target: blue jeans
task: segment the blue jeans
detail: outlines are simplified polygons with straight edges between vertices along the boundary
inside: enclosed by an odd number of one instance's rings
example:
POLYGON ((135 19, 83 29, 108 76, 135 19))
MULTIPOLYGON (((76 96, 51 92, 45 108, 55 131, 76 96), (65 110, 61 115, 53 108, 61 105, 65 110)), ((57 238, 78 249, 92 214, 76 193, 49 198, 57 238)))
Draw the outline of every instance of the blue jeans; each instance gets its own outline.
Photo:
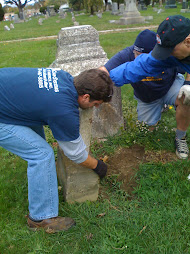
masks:
POLYGON ((175 109, 175 102, 177 97, 179 93, 180 88, 183 86, 184 82, 184 77, 182 74, 178 74, 176 77, 176 78, 166 95, 161 98, 156 100, 149 103, 142 102, 141 100, 134 96, 138 103, 137 107, 138 119, 140 122, 144 122, 148 124, 150 126, 154 125, 159 121, 161 120, 161 112, 164 105, 165 104, 174 106, 175 109))
POLYGON ((0 123, 0 146, 13 153, 19 156, 23 159, 28 162, 27 174, 28 180, 28 193, 29 209, 29 213, 32 218, 36 220, 41 220, 58 216, 58 190, 56 169, 55 162, 54 154, 53 150, 50 145, 46 142, 43 127, 39 126, 31 128, 24 126, 15 125, 0 123))

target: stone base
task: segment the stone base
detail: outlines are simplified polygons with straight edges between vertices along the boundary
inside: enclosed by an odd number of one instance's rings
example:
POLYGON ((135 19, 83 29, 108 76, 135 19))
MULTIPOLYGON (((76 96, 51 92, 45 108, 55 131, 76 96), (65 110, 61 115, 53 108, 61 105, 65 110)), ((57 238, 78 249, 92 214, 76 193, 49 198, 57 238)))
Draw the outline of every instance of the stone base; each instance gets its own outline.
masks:
POLYGON ((99 179, 97 175, 91 170, 74 163, 66 157, 60 148, 58 147, 57 169, 57 174, 59 181, 59 183, 62 187, 63 192, 64 200, 69 203, 80 202, 84 202, 88 200, 91 201, 96 201, 98 197, 99 189, 99 179))
POLYGON ((181 9, 180 12, 182 13, 186 13, 190 12, 190 9, 181 9))
POLYGON ((126 25, 130 24, 145 23, 145 18, 141 16, 137 17, 133 16, 135 17, 125 17, 119 18, 121 19, 117 21, 117 24, 126 25))

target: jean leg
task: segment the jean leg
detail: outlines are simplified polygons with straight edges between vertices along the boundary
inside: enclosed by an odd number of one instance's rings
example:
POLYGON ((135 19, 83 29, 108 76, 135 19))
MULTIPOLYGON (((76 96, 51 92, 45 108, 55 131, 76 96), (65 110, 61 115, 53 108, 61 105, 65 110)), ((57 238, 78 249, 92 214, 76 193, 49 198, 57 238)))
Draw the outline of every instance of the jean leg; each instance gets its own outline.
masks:
POLYGON ((33 219, 40 220, 55 217, 58 215, 58 190, 56 169, 53 149, 51 147, 44 139, 30 128, 29 127, 12 125, 0 123, 0 146, 19 156, 28 162, 27 176, 28 178, 28 189, 29 211, 30 215, 33 219))
POLYGON ((157 122, 161 120, 161 110, 163 106, 163 102, 162 98, 149 103, 142 102, 141 100, 135 97, 138 103, 137 106, 138 119, 140 122, 144 122, 150 126, 157 124, 157 122))

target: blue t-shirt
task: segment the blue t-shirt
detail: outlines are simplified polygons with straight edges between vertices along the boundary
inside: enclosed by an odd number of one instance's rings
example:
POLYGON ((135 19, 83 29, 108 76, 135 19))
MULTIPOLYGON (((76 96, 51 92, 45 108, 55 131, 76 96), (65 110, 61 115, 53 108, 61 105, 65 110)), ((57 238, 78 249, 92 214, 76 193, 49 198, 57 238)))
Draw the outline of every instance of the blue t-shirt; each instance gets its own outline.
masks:
POLYGON ((55 138, 61 141, 69 141, 77 139, 79 136, 79 115, 78 94, 73 83, 73 77, 68 73, 60 69, 46 68, 2 68, 0 71, 0 122, 8 124, 27 126, 31 127, 38 125, 49 125, 55 138))
MULTIPOLYGON (((153 77, 146 77, 144 78, 140 81, 133 83, 135 82, 130 82, 132 86, 134 89, 134 95, 142 101, 148 103, 163 97, 169 90, 173 83, 175 79, 177 73, 177 69, 178 68, 174 67, 173 68, 169 68, 164 71, 160 74, 153 77)), ((124 63, 134 61, 135 59, 133 51, 134 49, 134 45, 129 47, 128 47, 119 52, 110 59, 105 65, 106 69, 109 71, 124 63)))
POLYGON ((154 76, 154 77, 158 75, 167 69, 170 68, 179 66, 181 68, 185 71, 189 73, 190 73, 190 64, 183 61, 181 61, 172 56, 168 58, 165 60, 158 60, 153 57, 150 52, 149 54, 142 54, 137 57, 134 61, 124 63, 115 68, 110 71, 110 77, 114 83, 118 86, 121 86, 128 83, 141 81, 144 78, 148 76, 154 76))

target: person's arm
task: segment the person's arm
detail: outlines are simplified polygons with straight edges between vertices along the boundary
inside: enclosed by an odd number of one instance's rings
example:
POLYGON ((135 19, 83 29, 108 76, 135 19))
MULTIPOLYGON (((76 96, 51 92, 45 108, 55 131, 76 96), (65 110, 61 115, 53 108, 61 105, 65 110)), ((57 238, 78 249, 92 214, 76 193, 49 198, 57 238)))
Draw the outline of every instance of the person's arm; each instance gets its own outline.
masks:
POLYGON ((128 47, 122 50, 117 53, 112 57, 108 61, 104 66, 108 71, 110 71, 118 66, 122 64, 133 60, 134 58, 133 49, 134 47, 132 46, 130 47, 128 47))
POLYGON ((90 156, 86 150, 86 146, 81 136, 81 134, 76 140, 70 141, 58 141, 58 143, 60 147, 63 151, 65 155, 66 156, 71 160, 76 163, 87 168, 94 170, 100 177, 101 178, 105 176, 107 171, 107 167, 105 163, 102 161, 97 160, 91 156, 90 156))
POLYGON ((183 69, 189 72, 190 72, 190 66, 186 65, 183 64, 173 57, 169 57, 168 59, 163 61, 157 60, 153 57, 152 58, 151 52, 148 54, 142 54, 137 57, 134 61, 125 63, 110 71, 110 76, 113 81, 116 85, 117 86, 121 86, 125 84, 138 82, 139 81, 148 76, 155 76, 161 73, 166 69, 171 67, 180 65, 183 69))

